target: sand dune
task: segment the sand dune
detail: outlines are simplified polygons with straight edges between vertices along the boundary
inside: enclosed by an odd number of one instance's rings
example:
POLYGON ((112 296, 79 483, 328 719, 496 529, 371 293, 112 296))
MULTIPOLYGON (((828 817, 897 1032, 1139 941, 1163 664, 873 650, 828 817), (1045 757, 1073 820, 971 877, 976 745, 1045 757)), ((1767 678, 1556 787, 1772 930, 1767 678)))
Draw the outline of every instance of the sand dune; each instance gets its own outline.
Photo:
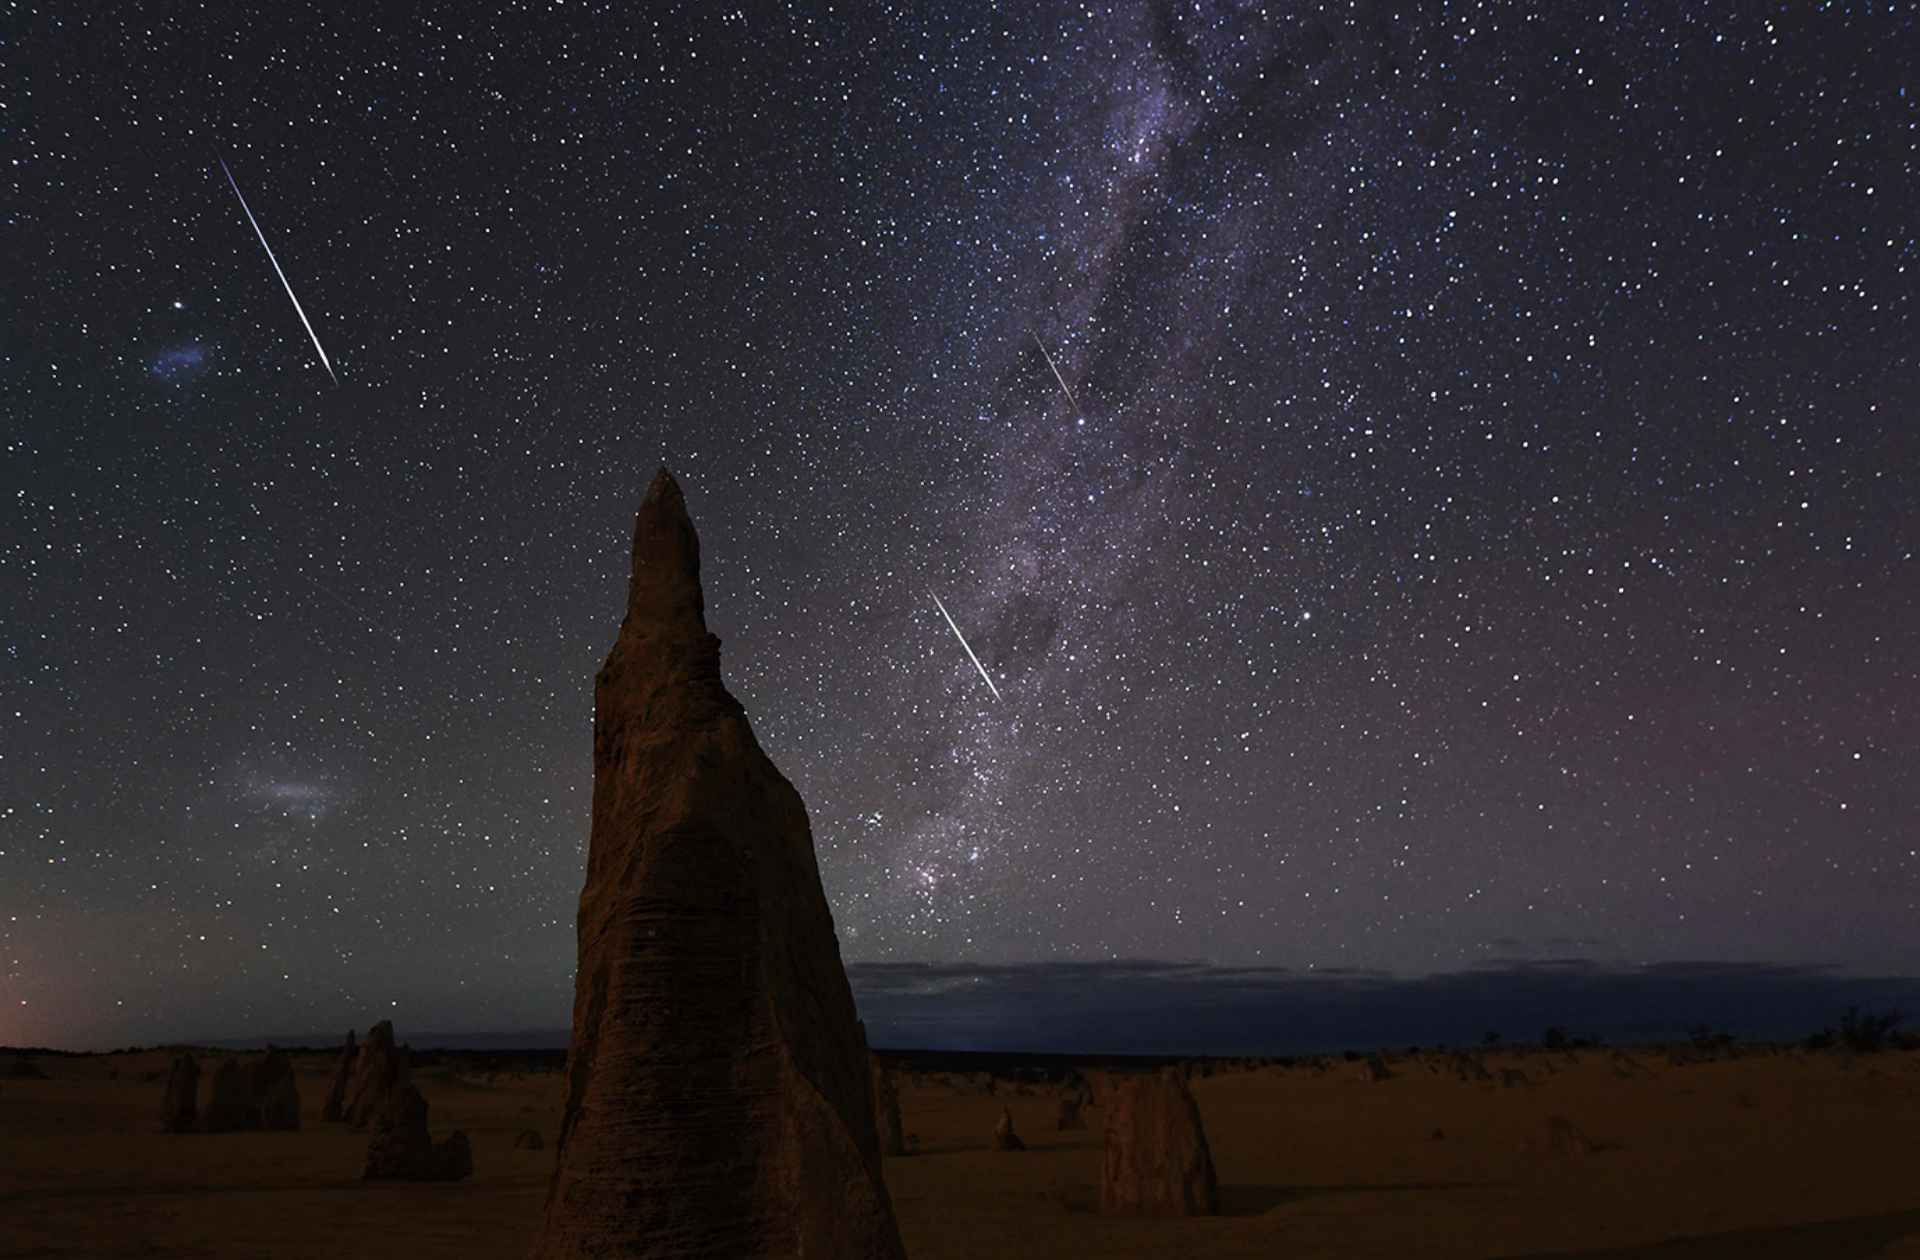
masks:
MULTIPOLYGON (((1634 1052, 1635 1071, 1601 1050, 1569 1055, 1514 1052, 1486 1056, 1491 1082, 1464 1081, 1437 1059, 1388 1056, 1393 1078, 1374 1082, 1358 1063, 1231 1071, 1193 1080, 1219 1176, 1221 1216, 1186 1220, 1112 1219, 1097 1214, 1102 1110, 1089 1107, 1087 1130, 1057 1130, 1055 1088, 900 1070, 895 1074, 912 1154, 884 1162, 909 1254, 918 1260, 985 1257, 1576 1256, 1920 1257, 1920 1052, 1862 1056, 1784 1052, 1673 1067, 1663 1053, 1634 1052), (997 1153, 990 1138, 1005 1106, 1029 1149, 997 1153), (1555 1116, 1586 1141, 1554 1141, 1555 1116), (1499 1084, 1509 1070, 1529 1083, 1499 1084)), ((168 1136, 157 1131, 168 1055, 159 1052, 35 1060, 48 1078, 0 1080, 0 1257, 524 1257, 539 1226, 561 1103, 559 1075, 501 1072, 473 1064, 416 1069, 437 1136, 461 1128, 473 1138, 476 1175, 457 1185, 368 1184, 359 1180, 367 1138, 318 1117, 335 1056, 318 1053, 295 1060, 306 1113, 300 1132, 168 1136), (527 1128, 543 1133, 544 1150, 514 1148, 527 1128)))

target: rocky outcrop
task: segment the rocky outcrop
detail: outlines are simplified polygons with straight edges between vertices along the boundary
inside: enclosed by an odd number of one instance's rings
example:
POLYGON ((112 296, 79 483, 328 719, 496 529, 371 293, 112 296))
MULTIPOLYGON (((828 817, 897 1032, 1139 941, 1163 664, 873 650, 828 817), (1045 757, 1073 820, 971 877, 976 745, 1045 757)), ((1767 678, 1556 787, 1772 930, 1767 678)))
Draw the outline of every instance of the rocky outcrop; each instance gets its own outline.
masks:
POLYGON ((372 1027, 356 1053, 352 1074, 345 1090, 341 1118, 352 1128, 363 1128, 384 1110, 389 1098, 405 1087, 410 1081, 409 1056, 406 1047, 396 1047, 391 1021, 381 1021, 372 1027))
POLYGON ((1491 1073, 1477 1056, 1467 1052, 1456 1052, 1451 1057, 1451 1065, 1458 1080, 1470 1083, 1482 1082, 1489 1083, 1495 1081, 1491 1073))
POLYGON ((436 1180, 458 1181, 470 1177, 473 1172, 472 1144, 464 1131, 454 1130, 446 1139, 434 1146, 435 1157, 434 1166, 437 1173, 436 1180))
POLYGON ((516 1150, 525 1150, 538 1151, 544 1149, 544 1142, 540 1133, 535 1130, 527 1129, 522 1131, 516 1136, 513 1146, 516 1150))
POLYGON ((1589 1136, 1565 1116, 1553 1115, 1548 1118, 1544 1136, 1524 1144, 1528 1153, 1543 1153, 1558 1158, 1577 1158, 1595 1153, 1600 1147, 1589 1136))
POLYGON ((718 642, 706 629, 696 536, 679 488, 663 469, 636 514, 627 610, 616 642, 595 683, 593 826, 578 921, 576 999, 555 1170, 535 1257, 834 1257, 838 1260, 897 1260, 904 1254, 880 1168, 869 1065, 818 871, 805 806, 758 746, 743 710, 721 683, 718 642))
POLYGON ((292 1068, 286 1054, 273 1050, 252 1065, 249 1075, 249 1094, 257 1116, 257 1127, 265 1130, 280 1131, 298 1130, 300 1126, 300 1101, 292 1068))
POLYGON ((1616 1050, 1610 1054, 1609 1061, 1615 1076, 1620 1079, 1633 1079, 1653 1076, 1653 1072, 1628 1054, 1616 1050))
POLYGON ((250 1073, 238 1058, 227 1058, 214 1074, 207 1102, 200 1114, 199 1124, 202 1132, 215 1133, 246 1131, 259 1128, 259 1117, 252 1091, 250 1073))
POLYGON ((472 1173, 471 1144, 464 1133, 456 1130, 443 1143, 433 1143, 428 1126, 428 1106, 416 1087, 407 1082, 391 1092, 373 1120, 363 1178, 367 1180, 446 1181, 462 1180, 472 1173))
POLYGON ((1063 1094, 1057 1101, 1056 1118, 1056 1129, 1060 1131, 1083 1130, 1087 1127, 1082 1112, 1082 1100, 1078 1092, 1063 1094))
POLYGON ((161 1128, 165 1133, 185 1133, 193 1131, 196 1125, 198 1088, 200 1072, 196 1061, 191 1054, 183 1053, 173 1058, 163 1094, 161 1128))
POLYGON ((1025 1144, 1015 1131, 1009 1108, 1003 1107, 1002 1113, 993 1130, 993 1148, 1000 1151, 1020 1151, 1025 1149, 1025 1144))
POLYGON ((1183 1079, 1169 1070, 1160 1074, 1114 1079, 1103 1102, 1106 1112, 1105 1145, 1100 1193, 1101 1211, 1115 1215, 1175 1216, 1215 1215, 1218 1211, 1217 1182, 1199 1110, 1183 1079))
POLYGON ((875 1058, 872 1065, 873 1102, 880 1153, 884 1156, 896 1157, 904 1156, 907 1152, 897 1088, 890 1072, 875 1058))
MULTIPOLYGON (((197 1129, 205 1134, 265 1130, 297 1130, 300 1126, 300 1107, 296 1081, 287 1055, 271 1049, 265 1056, 248 1064, 237 1058, 227 1058, 214 1075, 207 1102, 199 1113, 197 1129)), ((168 1086, 170 1107, 176 1081, 182 1079, 181 1059, 177 1059, 168 1086)), ((192 1072, 197 1079, 197 1065, 192 1072)))
POLYGON ((357 1048, 354 1030, 349 1029, 346 1036, 344 1048, 324 1101, 321 1114, 322 1120, 338 1122, 344 1119, 346 1097, 353 1075, 357 1053, 357 1048))

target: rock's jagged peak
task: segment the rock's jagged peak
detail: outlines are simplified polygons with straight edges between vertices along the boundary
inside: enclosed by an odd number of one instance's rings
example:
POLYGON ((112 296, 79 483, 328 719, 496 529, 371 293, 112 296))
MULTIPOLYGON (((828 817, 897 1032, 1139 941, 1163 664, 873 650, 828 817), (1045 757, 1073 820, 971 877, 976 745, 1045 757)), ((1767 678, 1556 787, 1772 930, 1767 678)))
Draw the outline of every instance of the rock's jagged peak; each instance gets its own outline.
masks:
POLYGON ((627 609, 617 641, 596 683, 596 746, 607 753, 600 741, 612 736, 611 714, 636 739, 676 738, 679 733, 719 720, 743 717, 743 711, 720 678, 719 639, 706 629, 699 569, 699 542, 678 483, 664 467, 655 476, 636 514, 627 609))
POLYGON ((706 633, 698 540, 681 489, 664 465, 656 474, 635 516, 627 613, 628 620, 639 620, 642 632, 677 637, 697 637, 706 633))

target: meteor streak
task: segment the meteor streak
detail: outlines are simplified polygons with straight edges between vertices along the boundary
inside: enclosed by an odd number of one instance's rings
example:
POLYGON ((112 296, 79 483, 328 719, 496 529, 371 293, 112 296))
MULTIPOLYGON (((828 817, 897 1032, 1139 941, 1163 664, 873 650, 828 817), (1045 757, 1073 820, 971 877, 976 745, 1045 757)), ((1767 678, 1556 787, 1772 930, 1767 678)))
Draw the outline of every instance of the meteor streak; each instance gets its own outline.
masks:
POLYGON ((277 261, 258 222, 252 214, 224 159, 219 159, 223 170, 260 242, 309 335, 330 378, 337 385, 338 379, 310 321, 305 314, 284 272, 277 261))
POLYGON ((929 587, 929 593, 951 629, 997 701, 1002 699, 993 681, 976 656, 936 593, 929 587))
POLYGON ((1038 337, 1036 333, 1032 333, 1033 338, 1073 409, 1078 415, 1078 404, 1071 390, 1064 379, 1052 357, 1038 337))

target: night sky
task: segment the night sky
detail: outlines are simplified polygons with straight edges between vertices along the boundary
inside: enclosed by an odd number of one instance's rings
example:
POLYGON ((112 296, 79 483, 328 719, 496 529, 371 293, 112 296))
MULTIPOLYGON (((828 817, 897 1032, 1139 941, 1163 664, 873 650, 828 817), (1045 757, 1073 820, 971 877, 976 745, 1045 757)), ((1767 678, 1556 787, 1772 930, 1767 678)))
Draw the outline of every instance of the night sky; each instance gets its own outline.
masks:
POLYGON ((565 1026, 591 786, 592 682, 622 615, 632 510, 662 462, 687 490, 726 679, 805 802, 848 962, 1043 965, 1125 959, 1422 975, 1512 959, 1809 964, 1920 973, 1920 438, 1920 57, 1916 4, 1201 3, 529 5, 30 6, 14 12, 0 57, 5 155, 0 294, 0 1043, 103 1044, 397 1022, 402 1031, 565 1026), (997 700, 933 602, 937 594, 991 677, 997 700))

